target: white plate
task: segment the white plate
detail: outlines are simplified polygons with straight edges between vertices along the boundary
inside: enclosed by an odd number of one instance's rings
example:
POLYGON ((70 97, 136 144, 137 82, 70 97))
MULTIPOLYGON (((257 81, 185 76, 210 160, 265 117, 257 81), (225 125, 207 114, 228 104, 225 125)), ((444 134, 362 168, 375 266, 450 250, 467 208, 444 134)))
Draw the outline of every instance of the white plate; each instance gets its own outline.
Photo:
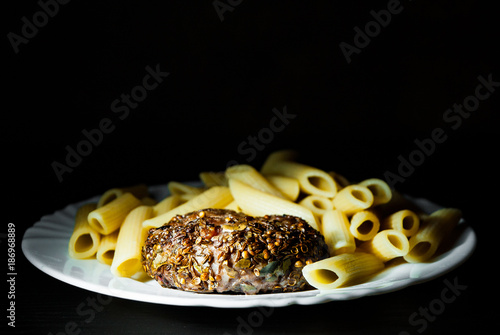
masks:
MULTIPOLYGON (((394 291, 438 277, 460 265, 471 255, 475 247, 476 239, 474 231, 461 220, 457 230, 457 236, 446 250, 433 258, 431 262, 419 264, 397 262, 390 265, 379 274, 363 284, 327 291, 312 290, 300 292, 263 294, 256 295, 202 294, 163 288, 154 280, 139 281, 131 279, 114 277, 107 266, 94 259, 84 260, 76 260, 68 257, 68 242, 72 232, 77 209, 84 203, 97 202, 99 195, 90 199, 69 205, 51 215, 45 216, 25 233, 22 243, 22 249, 28 260, 43 272, 64 282, 95 292, 121 298, 160 304, 190 306, 201 306, 238 308, 264 306, 269 307, 277 307, 295 304, 305 305, 322 303, 335 300, 347 300, 394 291)), ((436 210, 439 206, 426 199, 411 199, 428 212, 436 210)), ((151 194, 158 199, 165 197, 168 192, 165 185, 150 187, 151 194)))

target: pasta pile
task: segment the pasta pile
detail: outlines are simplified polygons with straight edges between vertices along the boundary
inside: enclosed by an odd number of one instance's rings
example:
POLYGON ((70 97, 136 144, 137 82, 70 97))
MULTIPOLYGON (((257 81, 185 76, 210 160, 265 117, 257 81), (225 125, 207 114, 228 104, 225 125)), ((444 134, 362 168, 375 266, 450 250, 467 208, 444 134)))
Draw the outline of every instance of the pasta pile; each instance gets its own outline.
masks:
POLYGON ((330 257, 304 266, 302 272, 309 284, 317 289, 326 290, 355 284, 384 269, 386 263, 398 257, 410 263, 425 262, 431 259, 444 238, 450 234, 461 218, 460 209, 444 208, 429 214, 425 214, 379 179, 373 178, 352 184, 340 174, 323 170, 297 162, 295 151, 277 151, 269 155, 260 170, 248 165, 234 165, 221 172, 203 172, 199 174, 203 187, 195 187, 175 181, 168 182, 169 195, 158 202, 150 198, 145 185, 112 189, 104 193, 97 203, 86 204, 79 208, 75 220, 74 230, 69 243, 69 254, 72 258, 83 259, 96 257, 98 261, 111 266, 111 272, 116 276, 135 278, 144 273, 141 264, 141 248, 146 239, 149 229, 161 227, 175 216, 206 208, 232 209, 253 216, 276 215, 286 214, 300 217, 322 233, 329 248, 330 257))

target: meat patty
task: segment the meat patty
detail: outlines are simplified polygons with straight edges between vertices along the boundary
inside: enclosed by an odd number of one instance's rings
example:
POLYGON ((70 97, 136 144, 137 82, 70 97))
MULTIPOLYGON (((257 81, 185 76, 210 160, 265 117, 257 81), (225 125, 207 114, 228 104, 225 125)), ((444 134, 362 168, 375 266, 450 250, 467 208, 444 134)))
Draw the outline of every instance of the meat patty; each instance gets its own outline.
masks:
POLYGON ((172 218, 165 226, 151 229, 142 251, 142 263, 145 271, 163 287, 203 293, 218 292, 235 292, 249 294, 298 291, 310 288, 302 274, 302 268, 307 264, 329 257, 328 248, 322 235, 305 221, 298 217, 287 215, 271 215, 260 217, 252 217, 232 210, 214 209, 204 209, 172 218))

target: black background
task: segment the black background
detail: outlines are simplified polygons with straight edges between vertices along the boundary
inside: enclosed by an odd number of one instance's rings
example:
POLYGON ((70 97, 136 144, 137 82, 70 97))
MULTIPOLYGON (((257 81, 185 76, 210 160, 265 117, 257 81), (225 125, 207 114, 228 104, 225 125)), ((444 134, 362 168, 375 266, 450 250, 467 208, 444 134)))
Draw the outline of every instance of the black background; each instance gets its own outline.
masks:
MULTIPOLYGON (((342 173, 354 181, 370 177, 383 178, 387 171, 397 174, 401 156, 407 159, 418 148, 414 141, 429 138, 435 128, 442 128, 446 137, 396 188, 405 193, 427 198, 443 205, 461 208, 479 237, 476 252, 464 265, 437 280, 389 294, 315 306, 293 306, 274 310, 252 333, 280 333, 397 334, 404 330, 414 335, 420 329, 408 323, 408 317, 441 296, 445 279, 467 285, 467 289, 423 330, 430 334, 465 334, 491 326, 497 308, 486 304, 498 296, 490 265, 483 258, 494 259, 492 230, 497 223, 492 211, 496 209, 499 87, 454 130, 443 118, 447 110, 475 93, 479 75, 499 83, 498 51, 498 14, 487 5, 470 1, 401 1, 401 11, 347 62, 339 44, 345 42, 354 45, 355 29, 375 20, 369 11, 386 9, 389 1, 377 1, 367 4, 333 1, 232 2, 231 9, 219 15, 212 2, 112 1, 90 2, 74 0, 60 7, 16 53, 7 34, 21 35, 25 16, 29 22, 41 8, 35 0, 5 4, 4 51, 5 79, 2 113, 3 158, 5 187, 3 226, 15 222, 17 244, 16 333, 61 333, 67 323, 74 320, 83 334, 139 333, 238 333, 238 327, 255 309, 214 309, 153 305, 115 298, 88 323, 74 309, 94 293, 56 281, 34 267, 23 257, 20 245, 24 231, 43 216, 72 203, 101 193, 110 188, 143 182, 152 185, 197 179, 199 171, 222 170, 232 161, 259 166, 272 150, 287 148, 297 149, 303 163, 342 173), (67 146, 74 148, 85 138, 81 131, 95 129, 103 118, 111 119, 115 128, 59 181, 52 166, 55 161, 65 164, 67 146), (122 120, 111 108, 112 102, 142 83, 147 66, 171 73, 122 120), (247 142, 270 126, 274 109, 285 109, 293 117, 285 127, 255 147, 256 157, 241 149, 253 147, 247 142)), ((2 250, 6 253, 6 239, 2 238, 2 250)))

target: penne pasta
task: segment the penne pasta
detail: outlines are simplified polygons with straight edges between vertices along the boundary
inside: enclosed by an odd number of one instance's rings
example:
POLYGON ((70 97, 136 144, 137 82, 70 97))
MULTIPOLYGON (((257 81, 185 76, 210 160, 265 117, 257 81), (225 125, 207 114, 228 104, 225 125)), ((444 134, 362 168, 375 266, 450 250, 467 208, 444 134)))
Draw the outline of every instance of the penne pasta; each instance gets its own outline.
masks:
POLYGON ((321 224, 321 231, 325 239, 326 244, 328 245, 329 251, 331 256, 346 253, 353 253, 356 248, 355 240, 349 229, 349 222, 346 216, 342 211, 331 209, 323 213, 321 224))
POLYGON ((373 203, 373 195, 367 187, 358 185, 350 185, 339 191, 339 192, 333 199, 333 204, 335 208, 344 212, 348 216, 352 216, 355 212, 369 208, 373 203))
POLYGON ((269 154, 261 168, 260 172, 265 175, 269 174, 273 174, 274 167, 277 163, 285 161, 294 161, 298 157, 298 153, 293 150, 279 150, 273 152, 269 154))
POLYGON ((319 229, 316 219, 310 210, 291 201, 260 191, 238 180, 229 179, 229 186, 234 199, 243 212, 249 215, 256 216, 272 215, 273 214, 280 215, 285 214, 297 216, 303 219, 311 225, 314 229, 319 230, 319 229))
POLYGON ((328 210, 333 209, 333 204, 331 199, 316 195, 307 196, 299 202, 300 205, 305 207, 311 210, 314 215, 319 218, 328 210))
POLYGON ((385 230, 378 232, 372 240, 362 243, 359 248, 372 254, 379 258, 384 262, 386 262, 394 258, 404 256, 408 253, 409 249, 409 245, 408 238, 404 234, 399 231, 391 229, 392 230, 385 230))
POLYGON ((448 236, 458 223, 462 215, 460 210, 452 208, 443 208, 432 213, 423 220, 418 232, 409 239, 409 252, 404 258, 407 262, 414 263, 427 261, 434 255, 444 238, 448 236))
POLYGON ((419 216, 424 213, 418 206, 395 190, 392 190, 392 195, 391 199, 388 203, 377 206, 373 210, 379 218, 384 218, 398 211, 405 209, 411 210, 419 216))
POLYGON ((141 255, 141 249, 147 237, 147 230, 144 230, 142 224, 143 221, 151 218, 154 214, 154 208, 149 206, 139 206, 132 210, 125 219, 119 231, 113 260, 111 264, 111 271, 115 276, 124 277, 131 277, 138 272, 142 270, 141 255))
POLYGON ((383 220, 381 225, 382 229, 394 229, 401 232, 406 236, 409 237, 413 235, 418 231, 420 224, 420 220, 417 214, 412 211, 405 209, 392 214, 385 218, 383 220))
POLYGON ((240 207, 238 206, 237 202, 233 200, 233 201, 224 207, 224 209, 233 210, 237 212, 241 212, 242 211, 240 207))
POLYGON ((310 166, 288 161, 277 161, 273 166, 268 166, 265 170, 267 174, 276 174, 297 179, 299 183, 300 188, 304 193, 318 195, 330 198, 334 197, 337 192, 336 185, 331 175, 322 170, 310 166))
POLYGON ((126 216, 132 209, 142 204, 141 201, 130 193, 125 193, 101 207, 100 207, 89 213, 88 220, 91 227, 103 235, 111 234, 119 228, 126 216))
POLYGON ((181 197, 177 195, 170 195, 165 198, 153 206, 154 213, 154 217, 169 211, 174 208, 178 206, 182 203, 181 197))
POLYGON ((338 191, 343 188, 350 185, 351 184, 344 176, 333 171, 328 172, 328 173, 333 179, 336 185, 338 191))
POLYGON ((164 213, 143 222, 143 228, 147 230, 151 228, 158 228, 169 222, 175 215, 182 215, 197 210, 207 208, 223 208, 234 200, 228 187, 220 186, 212 187, 188 201, 164 213))
POLYGON ((235 165, 230 167, 226 169, 226 177, 228 180, 231 179, 238 180, 244 183, 249 185, 254 188, 261 191, 282 198, 286 197, 275 187, 259 172, 256 169, 249 165, 241 164, 243 165, 235 165))
POLYGON ((100 197, 97 206, 99 208, 121 196, 126 193, 130 193, 139 199, 146 197, 149 195, 147 186, 144 184, 139 184, 130 187, 120 188, 114 188, 107 191, 100 197))
POLYGON ((148 206, 153 206, 157 204, 157 201, 154 199, 148 196, 140 199, 142 204, 148 206))
MULTIPOLYGON (((193 184, 171 181, 167 184, 169 194, 159 202, 151 197, 145 184, 140 184, 129 187, 108 189, 95 203, 85 204, 78 209, 68 247, 69 256, 78 259, 94 257, 101 263, 109 265, 113 276, 142 280, 147 275, 157 276, 162 274, 145 272, 142 265, 142 250, 151 229, 167 225, 174 217, 201 210, 197 220, 169 235, 153 234, 150 240, 155 250, 165 245, 156 258, 151 257, 149 250, 145 250, 146 258, 154 259, 159 268, 168 257, 185 271, 176 284, 181 289, 186 284, 197 286, 207 281, 209 292, 224 273, 216 268, 214 274, 198 269, 198 265, 222 264, 231 278, 233 273, 240 273, 242 279, 247 268, 257 276, 263 273, 276 277, 293 264, 302 273, 309 284, 320 290, 330 290, 355 284, 382 270, 387 262, 399 257, 410 263, 426 262, 432 258, 444 240, 461 220, 461 210, 446 207, 428 215, 411 198, 402 196, 381 179, 371 178, 352 185, 344 176, 332 171, 328 172, 296 161, 297 152, 290 150, 272 152, 259 170, 247 164, 229 165, 224 172, 202 172, 198 175, 204 186, 197 187, 193 184), (301 258, 294 253, 307 251, 301 236, 296 240, 292 239, 287 223, 284 228, 278 224, 288 217, 273 219, 274 215, 289 215, 301 218, 322 235, 328 247, 329 258, 314 262, 312 257, 301 258), (241 243, 235 243, 231 237, 214 239, 217 230, 205 231, 205 224, 217 224, 225 232, 242 229, 243 225, 233 226, 230 212, 223 218, 218 211, 213 219, 209 208, 225 209, 245 213, 277 226, 239 234, 241 243), (219 256, 201 252, 210 236, 215 249, 223 250, 219 256), (258 267, 259 257, 269 262, 267 267, 258 267), (250 238, 258 238, 263 244, 260 248, 257 243, 250 245, 250 238), (282 233, 273 235, 273 231, 281 227, 282 233), (232 253, 239 261, 232 262, 232 253), (179 248, 175 255, 169 251, 179 248), (284 256, 280 258, 277 247, 284 256), (194 229, 190 224, 199 224, 194 229), (283 237, 289 242, 284 244, 283 237)), ((180 223, 189 217, 178 217, 180 223)), ((392 262, 391 266, 399 266, 397 262, 392 262)), ((152 194, 161 193, 155 189, 152 194)), ((304 229, 300 223, 297 229, 304 229)))
POLYGON ((96 257, 99 262, 107 265, 111 265, 115 252, 116 245, 119 232, 118 230, 110 234, 102 236, 101 242, 98 248, 97 252, 96 257))
POLYGON ((201 181, 202 181, 206 188, 210 188, 216 186, 228 186, 226 177, 225 176, 225 172, 201 172, 199 175, 201 181))
POLYGON ((371 211, 366 210, 357 212, 351 217, 350 222, 350 231, 353 236, 357 239, 361 241, 367 241, 373 238, 378 232, 380 228, 380 223, 379 218, 371 211))
POLYGON ((167 187, 171 195, 180 195, 178 196, 187 195, 197 195, 203 192, 205 190, 202 188, 196 187, 188 185, 187 184, 174 181, 172 181, 167 184, 167 187))
POLYGON ((89 203, 78 208, 75 218, 75 224, 69 243, 68 250, 70 258, 81 259, 90 258, 96 254, 101 238, 100 234, 89 225, 87 217, 90 212, 96 209, 97 205, 96 203, 89 203))
POLYGON ((300 188, 299 183, 297 179, 278 175, 265 175, 266 179, 275 187, 287 198, 292 201, 296 201, 300 193, 300 188))
POLYGON ((383 262, 373 255, 362 252, 356 252, 354 253, 348 253, 335 256, 306 265, 302 270, 304 276, 310 285, 320 290, 329 290, 351 285, 358 283, 368 276, 376 273, 384 268, 383 262))
POLYGON ((367 187, 371 192, 373 196, 373 202, 372 206, 375 206, 387 203, 391 200, 392 196, 392 192, 388 184, 384 181, 380 179, 376 178, 371 178, 358 183, 358 185, 367 187))

